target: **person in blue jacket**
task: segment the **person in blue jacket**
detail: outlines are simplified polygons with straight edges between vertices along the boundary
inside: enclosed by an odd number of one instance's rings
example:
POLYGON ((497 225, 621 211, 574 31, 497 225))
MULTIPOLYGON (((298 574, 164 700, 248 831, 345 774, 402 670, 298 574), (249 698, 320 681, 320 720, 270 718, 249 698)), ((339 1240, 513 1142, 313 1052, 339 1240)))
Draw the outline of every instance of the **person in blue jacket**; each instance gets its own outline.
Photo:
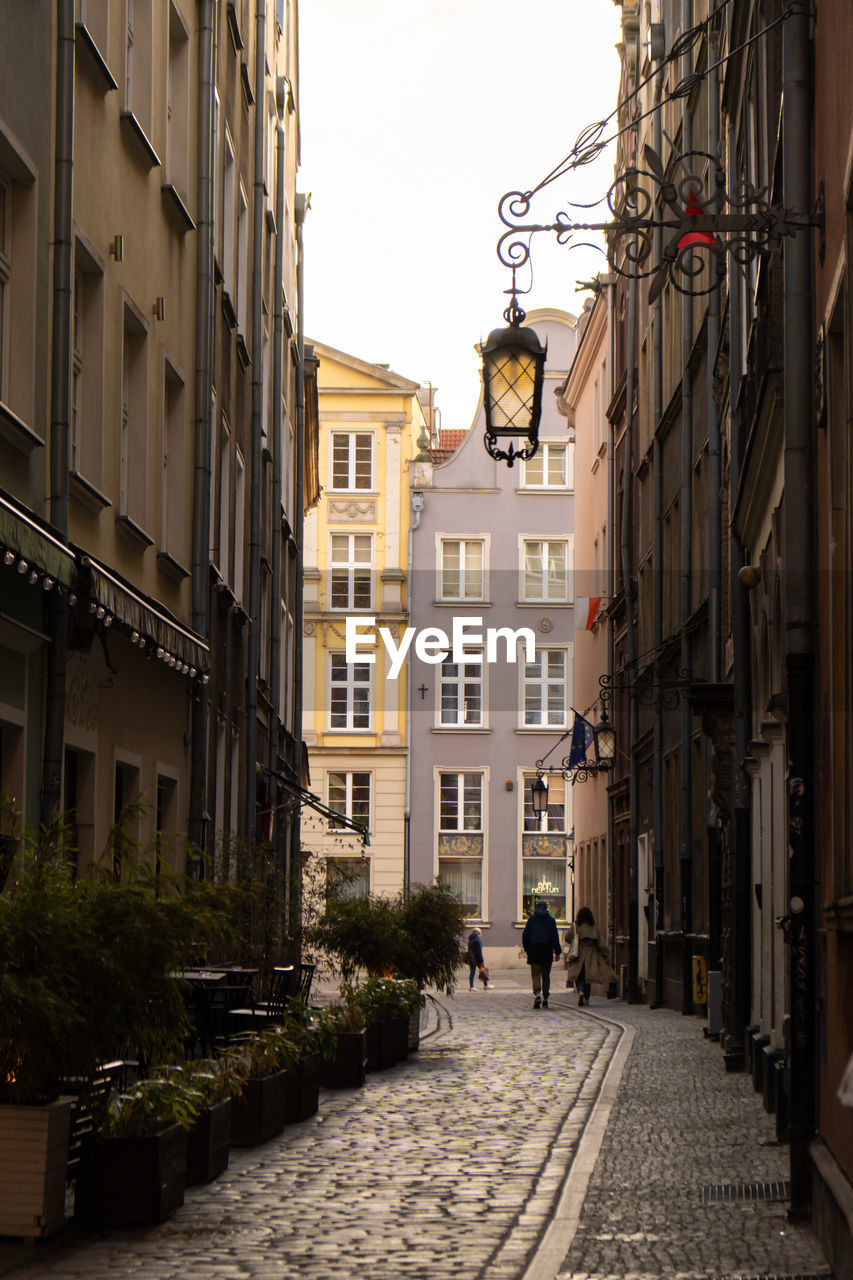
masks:
POLYGON ((484 955, 481 938, 481 929, 475 926, 469 934, 468 939, 469 989, 473 991, 477 973, 484 964, 484 955))
POLYGON ((525 924, 522 936, 522 945, 531 969, 532 988, 534 997, 533 1009, 548 1008, 550 989, 550 976, 552 960, 559 958, 562 952, 556 921, 549 911, 547 903, 543 898, 536 901, 534 911, 525 924))

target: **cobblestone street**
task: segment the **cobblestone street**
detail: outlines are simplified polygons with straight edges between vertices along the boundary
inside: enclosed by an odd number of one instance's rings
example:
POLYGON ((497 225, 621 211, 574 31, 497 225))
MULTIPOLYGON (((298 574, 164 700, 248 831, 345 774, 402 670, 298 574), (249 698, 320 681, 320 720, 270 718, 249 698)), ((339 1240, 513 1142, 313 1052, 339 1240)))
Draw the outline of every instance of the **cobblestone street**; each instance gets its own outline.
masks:
POLYGON ((161 1228, 73 1236, 28 1251, 21 1277, 75 1280, 261 1277, 308 1280, 475 1277, 479 1280, 576 1280, 583 1278, 829 1274, 810 1231, 790 1226, 780 1202, 705 1207, 701 1190, 707 1185, 786 1179, 788 1151, 773 1142, 773 1128, 746 1076, 725 1076, 718 1048, 704 1041, 699 1020, 593 998, 592 1011, 578 1010, 571 992, 556 990, 550 1010, 532 1011, 526 970, 496 975, 497 989, 469 994, 465 985, 444 1006, 439 1027, 403 1065, 370 1076, 363 1091, 321 1094, 320 1113, 264 1147, 232 1153, 230 1168, 215 1184, 189 1191, 183 1208, 161 1228))

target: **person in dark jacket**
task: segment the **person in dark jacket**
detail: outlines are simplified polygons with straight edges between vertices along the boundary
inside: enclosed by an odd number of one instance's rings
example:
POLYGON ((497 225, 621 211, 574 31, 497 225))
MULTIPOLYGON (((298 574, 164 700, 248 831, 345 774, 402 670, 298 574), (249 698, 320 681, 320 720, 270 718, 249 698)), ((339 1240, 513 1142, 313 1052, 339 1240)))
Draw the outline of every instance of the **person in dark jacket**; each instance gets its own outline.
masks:
POLYGON ((548 1008, 550 989, 550 976, 552 960, 560 957, 562 951, 555 918, 550 914, 546 901, 541 899, 536 902, 533 914, 527 919, 522 936, 522 945, 531 969, 532 988, 534 997, 533 1009, 548 1008))
POLYGON ((481 937, 481 929, 476 927, 469 933, 468 942, 469 984, 470 991, 474 989, 476 975, 478 971, 485 963, 481 937))

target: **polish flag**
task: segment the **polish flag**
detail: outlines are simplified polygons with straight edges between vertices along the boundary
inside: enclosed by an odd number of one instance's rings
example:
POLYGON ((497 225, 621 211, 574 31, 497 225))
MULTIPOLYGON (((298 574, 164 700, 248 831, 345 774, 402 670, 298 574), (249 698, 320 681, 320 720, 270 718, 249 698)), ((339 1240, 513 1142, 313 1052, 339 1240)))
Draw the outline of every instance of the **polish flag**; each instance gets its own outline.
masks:
POLYGON ((598 616, 601 608, 603 597, 599 596, 595 597, 577 596, 575 602, 575 629, 591 630, 598 616))

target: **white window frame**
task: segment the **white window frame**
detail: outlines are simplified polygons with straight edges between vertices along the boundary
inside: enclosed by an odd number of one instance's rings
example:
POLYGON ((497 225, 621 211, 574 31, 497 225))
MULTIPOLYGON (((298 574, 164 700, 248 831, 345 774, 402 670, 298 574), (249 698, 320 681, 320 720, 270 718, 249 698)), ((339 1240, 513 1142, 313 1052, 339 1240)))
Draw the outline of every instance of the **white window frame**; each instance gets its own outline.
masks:
POLYGON ((473 668, 466 665, 452 663, 452 654, 438 666, 435 726, 441 729, 461 731, 486 728, 486 671, 485 656, 482 650, 469 652, 470 657, 478 656, 480 660, 479 675, 470 675, 473 668), (480 696, 480 711, 478 720, 465 719, 465 685, 473 685, 479 688, 480 696), (444 691, 446 687, 455 688, 457 697, 456 707, 457 715, 455 720, 445 720, 444 715, 444 691), (455 666, 456 675, 446 674, 445 667, 455 666), (463 718, 458 718, 461 709, 463 718))
MULTIPOLYGON (((326 778, 326 793, 328 807, 344 815, 350 822, 361 822, 360 818, 354 817, 354 804, 355 776, 367 778, 367 828, 369 833, 373 828, 373 773, 368 769, 329 769, 326 778), (333 804, 331 794, 331 780, 333 775, 344 778, 344 805, 343 810, 333 804)), ((335 825, 330 818, 329 830, 335 833, 348 830, 344 824, 335 825)))
POLYGON ((328 468, 330 492, 368 494, 376 491, 376 451, 375 432, 371 431, 332 429, 329 434, 329 449, 328 468), (356 457, 356 437, 366 437, 370 443, 370 473, 368 486, 357 486, 356 457), (335 443, 336 437, 344 437, 349 440, 347 466, 347 485, 342 487, 336 486, 334 482, 334 463, 335 443))
POLYGON ((519 655, 520 688, 519 709, 521 729, 548 731, 554 729, 564 729, 568 727, 570 659, 571 650, 565 645, 537 646, 534 663, 528 663, 523 656, 519 655), (548 693, 550 685, 561 683, 563 691, 563 714, 560 720, 551 720, 548 703, 548 693), (542 718, 536 722, 529 722, 527 718, 527 691, 530 686, 538 686, 540 691, 540 706, 542 718), (546 656, 551 653, 561 653, 563 657, 563 674, 560 681, 548 676, 546 656), (528 676, 527 667, 537 665, 541 673, 537 676, 528 676))
POLYGON ((328 731, 334 733, 371 733, 373 724, 373 666, 365 662, 346 664, 344 651, 332 651, 329 655, 328 670, 329 674, 328 731), (345 724, 333 724, 333 717, 336 713, 333 706, 333 695, 335 690, 346 689, 346 699, 345 724), (367 724, 355 725, 356 713, 355 697, 356 691, 367 689, 367 724), (336 673, 342 668, 346 670, 346 680, 336 678, 336 673))
POLYGON ((485 602, 487 598, 489 576, 489 550, 490 540, 487 535, 467 536, 439 532, 436 536, 436 599, 441 602, 450 603, 472 604, 485 602), (466 595, 464 589, 465 574, 470 571, 463 567, 466 554, 462 549, 471 545, 479 545, 482 550, 481 577, 481 589, 478 595, 466 595), (452 594, 445 591, 445 548, 452 543, 460 544, 460 590, 458 594, 452 594))
POLYGON ((374 535, 370 533, 362 533, 335 531, 329 533, 329 609, 336 612, 356 612, 369 611, 373 606, 373 593, 374 535), (336 574, 340 575, 343 571, 347 576, 347 595, 345 604, 335 604, 333 600, 333 583, 336 574), (368 584, 368 603, 356 605, 356 576, 364 576, 365 570, 368 584), (366 563, 356 562, 354 540, 358 538, 366 539, 369 550, 369 559, 366 563), (348 546, 346 560, 335 560, 335 539, 346 539, 348 546))
POLYGON ((489 815, 490 771, 488 766, 457 769, 435 765, 434 770, 434 832, 434 873, 437 879, 440 874, 439 844, 441 835, 466 834, 478 834, 482 836, 482 854, 479 859, 471 858, 472 862, 477 861, 480 869, 480 914, 469 919, 488 919, 489 815), (461 816, 463 825, 454 827, 441 827, 441 785, 442 775, 454 775, 463 779, 466 774, 479 776, 480 780, 480 825, 477 829, 464 827, 464 782, 462 803, 463 811, 461 816))
POLYGON ((574 446, 567 440, 540 440, 539 447, 535 459, 541 459, 543 481, 538 483, 529 479, 529 469, 532 462, 523 462, 522 483, 521 488, 534 491, 567 492, 573 490, 573 464, 574 446), (547 480, 549 455, 553 449, 559 449, 565 452, 565 464, 566 478, 565 482, 558 484, 552 484, 547 480))
POLYGON ((534 838, 538 833, 555 835, 564 837, 564 858, 542 856, 546 864, 560 867, 564 879, 566 908, 566 919, 572 914, 572 876, 569 864, 569 840, 573 819, 571 811, 572 794, 570 785, 560 778, 548 778, 549 790, 557 781, 563 785, 563 827, 547 827, 547 812, 538 818, 538 826, 529 830, 525 828, 528 788, 536 776, 534 772, 520 768, 517 775, 519 798, 519 821, 517 898, 520 919, 524 919, 524 883, 525 863, 538 857, 534 852, 525 857, 525 841, 527 836, 534 838))
POLYGON ((555 537, 539 534, 520 534, 519 539, 519 601, 523 604, 550 605, 566 605, 574 600, 573 581, 573 535, 555 537), (562 546, 564 551, 564 579, 561 594, 551 594, 549 588, 549 577, 547 565, 550 552, 545 549, 553 545, 562 546), (535 542, 542 545, 541 594, 528 593, 528 573, 527 564, 528 547, 535 542))

